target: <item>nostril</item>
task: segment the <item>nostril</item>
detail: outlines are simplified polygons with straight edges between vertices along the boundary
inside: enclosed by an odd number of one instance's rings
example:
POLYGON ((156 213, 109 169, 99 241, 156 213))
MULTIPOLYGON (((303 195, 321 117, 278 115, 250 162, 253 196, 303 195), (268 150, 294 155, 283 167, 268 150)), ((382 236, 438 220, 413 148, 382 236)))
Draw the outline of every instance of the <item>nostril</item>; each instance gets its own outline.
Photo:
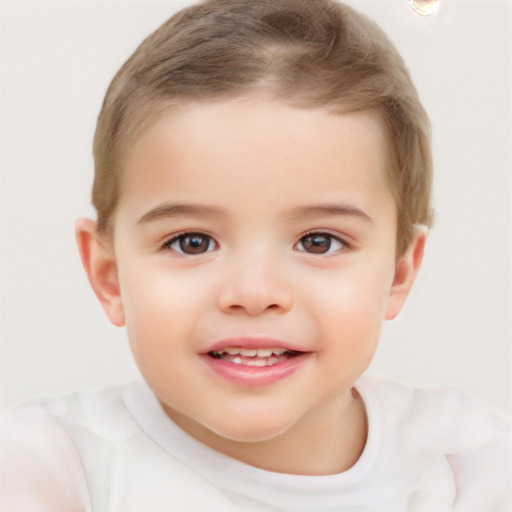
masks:
POLYGON ((286 283, 281 282, 279 279, 273 279, 263 276, 261 272, 250 272, 246 270, 249 276, 242 280, 240 275, 236 275, 236 278, 231 279, 220 289, 218 299, 218 304, 221 310, 227 313, 235 314, 244 313, 252 316, 261 314, 265 312, 286 312, 292 307, 293 299, 291 287, 286 283))
POLYGON ((229 309, 232 310, 237 311, 245 309, 244 306, 236 304, 233 304, 229 306, 229 309))
POLYGON ((266 306, 263 306, 259 304, 249 304, 245 305, 233 304, 228 307, 232 311, 245 311, 256 314, 260 313, 266 310, 278 310, 283 308, 278 303, 273 303, 266 306))

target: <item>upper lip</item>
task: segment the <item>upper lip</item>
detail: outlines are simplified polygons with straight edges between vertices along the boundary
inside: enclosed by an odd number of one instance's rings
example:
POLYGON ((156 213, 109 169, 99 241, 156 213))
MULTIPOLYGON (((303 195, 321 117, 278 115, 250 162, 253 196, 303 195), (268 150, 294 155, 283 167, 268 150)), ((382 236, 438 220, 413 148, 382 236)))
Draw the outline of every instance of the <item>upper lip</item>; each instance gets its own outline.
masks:
POLYGON ((229 347, 235 347, 249 349, 280 348, 290 351, 299 352, 304 352, 305 350, 299 346, 279 339, 271 336, 250 335, 248 336, 238 336, 225 338, 218 341, 209 346, 205 352, 206 353, 222 350, 229 347))

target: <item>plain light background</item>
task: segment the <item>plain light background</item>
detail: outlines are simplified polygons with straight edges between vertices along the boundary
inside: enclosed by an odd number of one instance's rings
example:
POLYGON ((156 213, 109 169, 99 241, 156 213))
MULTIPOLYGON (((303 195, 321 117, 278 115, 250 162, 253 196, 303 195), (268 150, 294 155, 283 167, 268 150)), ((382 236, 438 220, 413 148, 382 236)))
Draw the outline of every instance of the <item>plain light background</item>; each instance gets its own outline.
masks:
MULTIPOLYGON (((93 170, 91 143, 96 119, 104 93, 114 73, 146 35, 190 1, 17 1, 1 3, 1 263, 1 408, 6 408, 43 395, 66 393, 81 388, 97 389, 131 379, 138 374, 131 358, 124 330, 109 325, 86 280, 75 245, 73 232, 75 218, 94 215, 88 202, 93 170)), ((400 318, 384 326, 382 341, 370 372, 384 374, 415 385, 453 384, 466 389, 493 406, 511 411, 512 296, 511 75, 512 3, 507 0, 441 0, 439 12, 428 19, 412 12, 406 0, 349 0, 349 4, 370 15, 384 28, 405 58, 432 121, 433 131, 437 222, 429 238, 424 264, 414 291, 400 318)))

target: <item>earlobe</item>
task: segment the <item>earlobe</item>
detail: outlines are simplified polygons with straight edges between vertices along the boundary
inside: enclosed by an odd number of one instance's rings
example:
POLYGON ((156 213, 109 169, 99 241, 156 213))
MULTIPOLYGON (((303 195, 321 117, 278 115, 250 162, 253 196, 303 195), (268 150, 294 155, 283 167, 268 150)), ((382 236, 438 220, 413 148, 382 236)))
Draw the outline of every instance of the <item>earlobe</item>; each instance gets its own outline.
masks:
POLYGON ((390 293, 385 319, 390 320, 394 319, 400 312, 411 290, 420 267, 424 252, 425 244, 428 232, 428 228, 421 226, 417 226, 413 237, 407 249, 397 260, 395 268, 395 273, 390 293))
POLYGON ((122 304, 117 269, 112 245, 105 235, 98 233, 96 223, 89 219, 80 219, 76 222, 75 229, 76 239, 82 262, 89 281, 108 318, 113 325, 121 327, 125 324, 124 312, 122 304))

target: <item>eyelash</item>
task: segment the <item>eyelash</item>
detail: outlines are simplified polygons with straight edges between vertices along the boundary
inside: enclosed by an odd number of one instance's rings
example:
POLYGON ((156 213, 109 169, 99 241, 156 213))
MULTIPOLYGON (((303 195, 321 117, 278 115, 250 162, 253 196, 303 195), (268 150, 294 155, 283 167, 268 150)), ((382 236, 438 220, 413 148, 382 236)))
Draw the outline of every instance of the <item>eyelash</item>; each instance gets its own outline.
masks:
POLYGON ((302 236, 296 244, 295 247, 298 251, 310 254, 317 255, 322 255, 320 256, 336 253, 346 249, 350 249, 350 245, 342 238, 333 234, 328 232, 318 231, 312 231, 302 236), (328 241, 328 245, 325 252, 321 252, 307 251, 303 249, 298 248, 300 243, 303 245, 305 240, 310 237, 323 238, 328 241), (331 250, 333 242, 339 246, 335 250, 331 250))
POLYGON ((218 245, 211 236, 200 232, 185 232, 174 236, 170 239, 165 242, 162 246, 163 249, 168 249, 183 255, 188 256, 197 256, 216 249, 218 245), (203 239, 208 242, 206 250, 199 252, 194 252, 188 253, 184 251, 181 245, 187 238, 191 239, 195 237, 203 239), (177 243, 178 247, 172 247, 177 243))
MULTIPOLYGON (((209 235, 199 232, 185 232, 174 236, 163 244, 161 248, 170 250, 186 256, 198 256, 214 250, 218 248, 217 242, 209 235), (190 241, 195 237, 197 241, 204 243, 195 246, 199 252, 186 252, 182 244, 188 239, 190 241), (207 245, 203 245, 206 241, 207 245)), ((297 251, 315 255, 323 255, 335 253, 345 249, 349 249, 350 245, 343 239, 328 232, 316 231, 312 231, 302 236, 294 246, 297 251), (304 243, 309 239, 312 244, 309 249, 314 249, 316 244, 316 248, 320 249, 318 252, 304 248, 304 243), (327 242, 327 246, 321 246, 322 242, 327 242), (336 248, 334 251, 332 250, 333 242, 336 248)))

